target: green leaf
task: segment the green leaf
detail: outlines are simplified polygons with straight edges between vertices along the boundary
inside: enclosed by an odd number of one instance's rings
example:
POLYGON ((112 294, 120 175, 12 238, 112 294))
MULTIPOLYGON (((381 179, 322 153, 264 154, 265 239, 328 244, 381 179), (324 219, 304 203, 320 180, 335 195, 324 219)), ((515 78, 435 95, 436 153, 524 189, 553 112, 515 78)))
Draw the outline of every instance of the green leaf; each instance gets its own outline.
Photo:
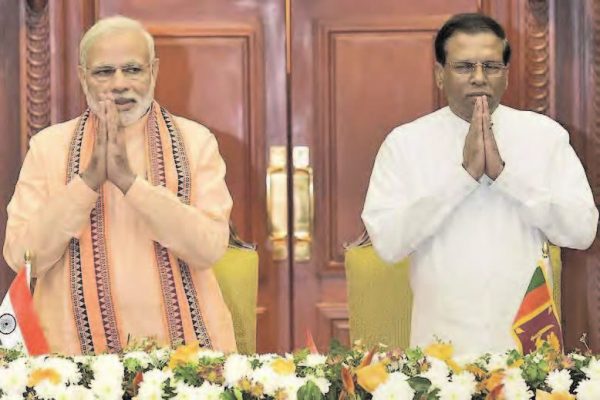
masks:
POLYGON ((430 381, 426 378, 418 376, 414 377, 408 378, 408 382, 411 387, 415 392, 420 393, 426 393, 428 392, 430 387, 431 387, 431 381, 430 381))
POLYGON ((317 385, 313 381, 309 381, 299 389, 297 393, 298 400, 321 400, 325 398, 321 393, 317 385))

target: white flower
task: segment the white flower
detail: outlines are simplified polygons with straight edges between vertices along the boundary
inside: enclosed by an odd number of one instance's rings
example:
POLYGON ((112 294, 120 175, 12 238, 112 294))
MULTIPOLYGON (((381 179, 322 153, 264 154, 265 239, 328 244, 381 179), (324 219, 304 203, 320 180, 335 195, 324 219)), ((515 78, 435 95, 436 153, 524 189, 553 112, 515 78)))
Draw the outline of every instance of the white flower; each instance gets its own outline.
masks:
POLYGON ((222 352, 210 350, 210 349, 201 348, 199 354, 198 352, 198 357, 201 358, 215 359, 223 357, 224 355, 222 352))
POLYGON ((91 383, 91 389, 95 397, 96 398, 104 400, 119 400, 123 397, 122 380, 115 380, 114 375, 108 374, 97 374, 91 383))
POLYGON ((454 375, 451 382, 448 382, 441 385, 439 395, 440 400, 470 400, 475 392, 476 390, 476 380, 473 374, 469 372, 461 372, 461 373, 454 375))
POLYGON ((324 395, 328 393, 331 383, 330 381, 323 377, 317 377, 310 375, 309 375, 305 378, 309 381, 312 381, 319 389, 320 393, 324 395))
POLYGON ((465 371, 454 375, 452 379, 452 382, 459 386, 469 393, 470 397, 476 392, 476 388, 477 384, 475 376, 472 373, 465 371))
POLYGON ((91 364, 91 368, 94 374, 95 379, 101 378, 102 381, 122 382, 124 374, 124 368, 118 356, 113 354, 103 354, 95 357, 91 364))
POLYGON ((439 396, 439 400, 470 400, 472 397, 470 391, 456 382, 448 382, 440 387, 439 396))
POLYGON ((303 361, 298 365, 302 366, 314 368, 324 365, 327 359, 327 356, 319 354, 309 354, 304 361, 303 361))
POLYGON ((577 394, 577 400, 596 400, 600 399, 600 380, 582 380, 579 384, 575 391, 577 394))
POLYGON ((68 384, 78 384, 82 377, 78 367, 73 361, 67 359, 54 357, 50 357, 45 360, 43 364, 42 368, 49 368, 55 371, 59 372, 61 379, 61 383, 68 384))
POLYGON ((43 380, 37 385, 33 387, 37 395, 37 398, 45 400, 49 400, 54 399, 62 395, 66 388, 65 384, 55 384, 47 380, 43 380))
POLYGON ((590 380, 600 380, 600 360, 598 360, 594 357, 592 357, 588 366, 587 367, 583 367, 582 370, 590 380))
POLYGON ((448 377, 450 372, 445 362, 433 357, 427 357, 427 360, 430 364, 430 368, 425 372, 420 375, 428 379, 429 379, 434 387, 440 388, 448 382, 448 377))
POLYGON ((390 374, 387 380, 383 383, 379 385, 373 393, 373 400, 412 400, 414 396, 415 392, 410 386, 407 381, 407 376, 400 372, 395 372, 390 374))
POLYGON ((282 377, 275 373, 272 369, 268 363, 251 372, 251 380, 255 383, 260 383, 263 387, 265 395, 273 396, 275 392, 279 387, 278 381, 282 377))
POLYGON ((153 385, 149 384, 145 385, 142 383, 140 386, 136 399, 141 400, 161 400, 164 394, 161 385, 153 385))
POLYGON ((306 383, 306 379, 300 378, 294 375, 286 375, 280 379, 280 388, 283 389, 286 394, 286 400, 297 400, 297 393, 300 388, 306 383))
POLYGON ((6 395, 16 395, 21 396, 26 389, 28 378, 28 367, 25 359, 21 358, 14 361, 9 364, 4 368, 0 368, 0 387, 5 394, 6 395))
POLYGON ((565 392, 570 393, 570 388, 573 382, 570 375, 569 371, 565 369, 561 370, 557 370, 551 371, 548 375, 546 379, 546 384, 551 388, 552 392, 565 392))
POLYGON ((0 397, 0 400, 23 400, 23 395, 21 394, 5 394, 0 397))
MULTIPOLYGON (((140 385, 140 392, 143 387, 153 388, 154 389, 158 388, 160 389, 165 381, 173 376, 172 371, 165 372, 165 371, 155 369, 143 372, 143 379, 140 385)), ((145 390, 150 390, 149 388, 145 390)))
POLYGON ((124 355, 123 359, 124 361, 130 359, 132 359, 136 361, 142 369, 144 369, 148 367, 152 360, 149 354, 145 352, 141 351, 134 351, 136 352, 131 352, 124 355))
POLYGON ((507 361, 508 356, 505 354, 491 354, 491 356, 486 368, 488 371, 492 371, 506 369, 508 368, 507 361))
POLYGON ((199 388, 188 385, 183 382, 177 382, 175 389, 177 394, 172 400, 194 400, 200 398, 199 388))
POLYGON ((162 348, 160 349, 154 350, 151 355, 153 365, 157 366, 161 364, 165 364, 169 359, 171 355, 171 350, 167 348, 162 348))
POLYGON ((506 374, 503 380, 504 386, 504 390, 505 396, 507 400, 530 400, 533 396, 533 392, 530 390, 522 376, 520 368, 509 368, 506 370, 506 374))
POLYGON ((224 366, 224 375, 225 385, 229 387, 233 386, 243 378, 252 375, 252 368, 250 363, 247 357, 243 355, 237 354, 232 354, 226 359, 224 366))
POLYGON ((224 391, 223 387, 219 385, 212 384, 206 381, 200 386, 197 393, 198 395, 197 399, 210 400, 219 400, 221 395, 224 391))
POLYGON ((66 388, 64 392, 66 400, 94 400, 93 392, 89 389, 82 386, 73 385, 66 388))

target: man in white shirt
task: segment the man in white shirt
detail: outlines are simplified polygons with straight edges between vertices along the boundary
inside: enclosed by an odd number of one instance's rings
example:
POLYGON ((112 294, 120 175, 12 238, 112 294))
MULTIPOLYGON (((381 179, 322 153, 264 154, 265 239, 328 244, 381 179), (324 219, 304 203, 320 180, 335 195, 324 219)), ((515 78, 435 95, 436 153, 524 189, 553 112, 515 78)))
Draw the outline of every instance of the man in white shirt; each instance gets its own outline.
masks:
POLYGON ((568 133, 556 122, 545 116, 500 105, 500 100, 507 87, 510 48, 503 28, 491 18, 478 14, 461 14, 453 17, 439 30, 435 42, 436 59, 435 76, 438 87, 444 91, 449 106, 394 129, 381 146, 373 170, 362 217, 376 251, 387 262, 396 262, 407 256, 411 258, 411 285, 414 297, 411 331, 411 345, 425 346, 438 338, 452 342, 459 353, 502 351, 516 347, 511 335, 511 325, 542 252, 543 243, 547 240, 555 245, 586 250, 595 238, 598 214, 583 168, 569 142, 568 133))

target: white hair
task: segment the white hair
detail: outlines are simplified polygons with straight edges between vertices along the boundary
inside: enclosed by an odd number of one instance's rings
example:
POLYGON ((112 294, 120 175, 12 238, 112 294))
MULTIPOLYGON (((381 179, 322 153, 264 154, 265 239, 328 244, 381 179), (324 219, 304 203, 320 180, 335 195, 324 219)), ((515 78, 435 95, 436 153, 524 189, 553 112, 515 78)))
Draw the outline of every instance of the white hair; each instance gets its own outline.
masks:
POLYGON ((79 51, 79 59, 80 65, 85 67, 86 60, 89 49, 98 38, 108 33, 120 31, 136 31, 141 33, 144 37, 147 43, 150 63, 155 57, 154 41, 152 36, 143 26, 139 21, 119 15, 114 16, 101 19, 97 22, 85 33, 80 42, 79 51))

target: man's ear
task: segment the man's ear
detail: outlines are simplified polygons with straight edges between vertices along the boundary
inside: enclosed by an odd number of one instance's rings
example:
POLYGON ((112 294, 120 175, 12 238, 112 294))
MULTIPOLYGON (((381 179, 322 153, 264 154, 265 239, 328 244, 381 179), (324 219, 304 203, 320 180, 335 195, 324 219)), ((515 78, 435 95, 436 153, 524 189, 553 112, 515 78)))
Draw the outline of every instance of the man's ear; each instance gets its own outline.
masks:
POLYGON ((505 91, 508 87, 509 79, 509 66, 508 63, 506 67, 505 78, 505 91))
POLYGON ((79 65, 78 64, 77 71, 79 80, 83 91, 86 92, 87 84, 86 86, 85 75, 85 69, 83 66, 79 65))
POLYGON ((159 69, 159 60, 160 59, 156 58, 152 61, 151 66, 151 72, 154 80, 158 79, 157 78, 158 73, 159 69))
POLYGON ((444 66, 438 62, 435 63, 434 74, 437 87, 441 90, 443 90, 444 86, 444 66))

